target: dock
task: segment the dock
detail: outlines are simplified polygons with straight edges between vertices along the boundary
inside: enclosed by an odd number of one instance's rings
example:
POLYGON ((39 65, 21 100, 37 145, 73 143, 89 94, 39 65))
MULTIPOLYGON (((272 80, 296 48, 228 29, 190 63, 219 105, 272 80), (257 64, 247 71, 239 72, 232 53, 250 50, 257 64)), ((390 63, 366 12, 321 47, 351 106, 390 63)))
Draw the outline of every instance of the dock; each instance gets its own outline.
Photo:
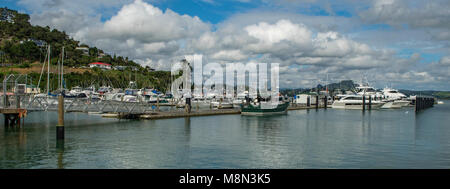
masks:
POLYGON ((415 112, 420 112, 420 111, 434 106, 435 101, 434 97, 426 96, 417 96, 415 100, 415 112))
MULTIPOLYGON (((225 115, 238 114, 242 113, 240 109, 234 109, 214 109, 196 110, 191 112, 181 111, 169 111, 165 112, 161 111, 154 111, 156 112, 138 114, 134 113, 130 114, 126 113, 106 113, 102 114, 102 117, 107 118, 131 119, 151 119, 149 120, 158 119, 167 119, 176 118, 189 117, 208 116, 225 115)), ((314 106, 305 106, 295 105, 289 107, 287 111, 296 110, 304 110, 308 109, 325 108, 322 104, 318 107, 314 106)))
POLYGON ((213 110, 202 110, 190 112, 190 113, 182 111, 170 112, 157 112, 149 114, 144 114, 139 117, 141 119, 166 119, 173 118, 188 117, 207 116, 222 115, 239 114, 241 113, 240 109, 215 109, 213 110))
POLYGON ((4 116, 4 126, 6 127, 10 127, 19 126, 24 122, 20 120, 26 116, 27 112, 27 110, 26 109, 18 108, 1 108, 0 110, 0 114, 3 114, 4 116))

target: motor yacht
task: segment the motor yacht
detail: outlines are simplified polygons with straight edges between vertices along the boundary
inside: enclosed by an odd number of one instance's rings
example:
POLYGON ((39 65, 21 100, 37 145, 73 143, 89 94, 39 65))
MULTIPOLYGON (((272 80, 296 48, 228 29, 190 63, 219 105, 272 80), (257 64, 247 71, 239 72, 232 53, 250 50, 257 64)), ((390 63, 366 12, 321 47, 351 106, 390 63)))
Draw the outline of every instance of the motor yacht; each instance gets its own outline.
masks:
MULTIPOLYGON (((343 97, 340 99, 333 102, 332 107, 332 108, 341 109, 362 109, 363 107, 363 96, 361 95, 348 95, 344 97, 343 97)), ((377 109, 384 105, 386 103, 378 100, 371 100, 371 108, 373 109, 377 109)), ((365 103, 366 107, 364 108, 368 109, 369 107, 369 96, 366 96, 365 103)))

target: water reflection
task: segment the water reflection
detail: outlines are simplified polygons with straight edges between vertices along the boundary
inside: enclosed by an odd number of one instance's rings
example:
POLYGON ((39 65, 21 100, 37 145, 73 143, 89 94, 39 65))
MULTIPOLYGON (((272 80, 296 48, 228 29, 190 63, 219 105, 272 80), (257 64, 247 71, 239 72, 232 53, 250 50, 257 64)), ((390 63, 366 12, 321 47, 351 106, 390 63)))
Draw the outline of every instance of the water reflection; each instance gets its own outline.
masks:
POLYGON ((59 169, 63 169, 64 167, 64 159, 63 161, 64 154, 64 146, 65 148, 64 140, 58 140, 56 143, 56 153, 58 154, 57 157, 57 168, 59 169))
POLYGON ((132 121, 111 119, 104 119, 99 116, 76 113, 66 114, 66 137, 64 147, 57 147, 55 128, 57 121, 56 112, 32 112, 28 116, 24 127, 13 129, 0 128, 0 168, 161 168, 375 168, 450 168, 450 127, 448 127, 450 108, 450 101, 443 107, 435 107, 414 115, 413 109, 387 110, 374 110, 365 112, 329 109, 289 111, 287 115, 257 117, 236 115, 213 116, 157 120, 132 121))

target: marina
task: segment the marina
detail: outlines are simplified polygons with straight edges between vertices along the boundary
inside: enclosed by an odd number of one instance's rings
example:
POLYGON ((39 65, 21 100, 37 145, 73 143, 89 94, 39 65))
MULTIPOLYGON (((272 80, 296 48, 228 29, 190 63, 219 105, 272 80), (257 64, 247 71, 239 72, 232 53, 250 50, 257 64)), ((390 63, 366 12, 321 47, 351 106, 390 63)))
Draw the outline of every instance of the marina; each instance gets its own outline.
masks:
MULTIPOLYGON (((109 2, 29 0, 7 1, 0 8, 0 169, 156 169, 156 177, 142 173, 134 179, 156 184, 184 186, 199 184, 210 186, 270 186, 315 178, 335 184, 332 180, 317 174, 289 175, 282 171, 263 170, 261 175, 257 169, 450 169, 450 70, 450 54, 448 23, 450 13, 444 2, 383 0, 365 1, 211 1, 161 1, 133 0, 109 2), (179 169, 165 175, 158 169, 179 169), (201 169, 225 169, 212 174, 201 169)), ((1 174, 22 179, 25 174, 5 171, 1 174)), ((73 180, 72 174, 54 174, 73 180)), ((368 176, 386 175, 369 171, 368 176)), ((344 181, 340 172, 335 180, 344 181)), ((362 176, 351 171, 347 176, 357 176, 362 176)), ((121 179, 120 175, 109 174, 121 179)))
POLYGON ((319 109, 289 110, 286 115, 263 116, 244 116, 237 114, 214 116, 206 116, 151 120, 129 120, 104 118, 98 115, 75 112, 65 114, 65 146, 63 150, 56 149, 55 129, 58 121, 56 112, 50 111, 33 112, 28 115, 24 127, 8 128, 0 127, 0 168, 176 168, 186 169, 193 168, 450 168, 450 144, 448 140, 450 131, 448 126, 450 109, 449 100, 441 104, 415 114, 414 107, 399 109, 382 109, 363 113, 359 110, 319 109))

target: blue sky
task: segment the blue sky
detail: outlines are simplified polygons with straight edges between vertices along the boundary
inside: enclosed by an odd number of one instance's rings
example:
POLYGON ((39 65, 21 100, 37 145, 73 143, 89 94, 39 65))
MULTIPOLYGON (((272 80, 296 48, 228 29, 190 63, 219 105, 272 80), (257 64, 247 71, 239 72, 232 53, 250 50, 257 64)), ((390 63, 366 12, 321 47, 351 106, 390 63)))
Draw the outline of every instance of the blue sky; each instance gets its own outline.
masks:
POLYGON ((50 0, 3 0, 0 5, 30 14, 32 25, 47 25, 57 29, 64 30, 78 40, 131 58, 140 63, 162 69, 167 69, 166 61, 171 57, 180 56, 184 53, 202 53, 210 60, 219 61, 268 59, 281 62, 287 68, 300 68, 304 70, 288 69, 283 73, 291 80, 303 80, 297 75, 302 75, 305 82, 283 83, 288 87, 301 87, 316 77, 307 72, 318 72, 322 75, 334 75, 336 80, 347 78, 358 80, 361 73, 373 73, 376 80, 385 80, 378 83, 393 82, 405 88, 450 89, 446 80, 450 79, 447 72, 450 48, 450 15, 448 11, 450 6, 446 0, 427 1, 417 0, 363 0, 359 1, 343 0, 336 1, 320 0, 301 0, 297 1, 283 0, 194 0, 190 1, 180 0, 121 0, 117 1, 107 0, 92 1, 88 0, 72 1, 50 0), (124 23, 132 28, 141 21, 151 25, 138 32, 131 29, 115 28, 114 23, 124 23), (118 13, 124 10, 132 10, 137 17, 128 19, 118 13), (163 15, 153 18, 152 8, 160 9, 163 15), (411 83, 409 78, 422 77, 422 82, 411 83), (176 15, 165 13, 166 9, 173 11, 176 15), (277 40, 268 43, 267 37, 277 40), (166 25, 172 22, 182 26, 166 25), (92 31, 102 31, 106 34, 98 34, 92 31), (198 17, 201 21, 195 21, 194 16, 198 17), (166 34, 157 29, 165 29, 166 34), (292 34, 284 29, 294 32, 300 32, 292 34), (249 43, 241 42, 249 39, 249 43), (202 48, 201 44, 210 48, 202 48), (260 42, 254 41, 256 37, 260 42), (302 41, 297 38, 309 41, 302 41))

